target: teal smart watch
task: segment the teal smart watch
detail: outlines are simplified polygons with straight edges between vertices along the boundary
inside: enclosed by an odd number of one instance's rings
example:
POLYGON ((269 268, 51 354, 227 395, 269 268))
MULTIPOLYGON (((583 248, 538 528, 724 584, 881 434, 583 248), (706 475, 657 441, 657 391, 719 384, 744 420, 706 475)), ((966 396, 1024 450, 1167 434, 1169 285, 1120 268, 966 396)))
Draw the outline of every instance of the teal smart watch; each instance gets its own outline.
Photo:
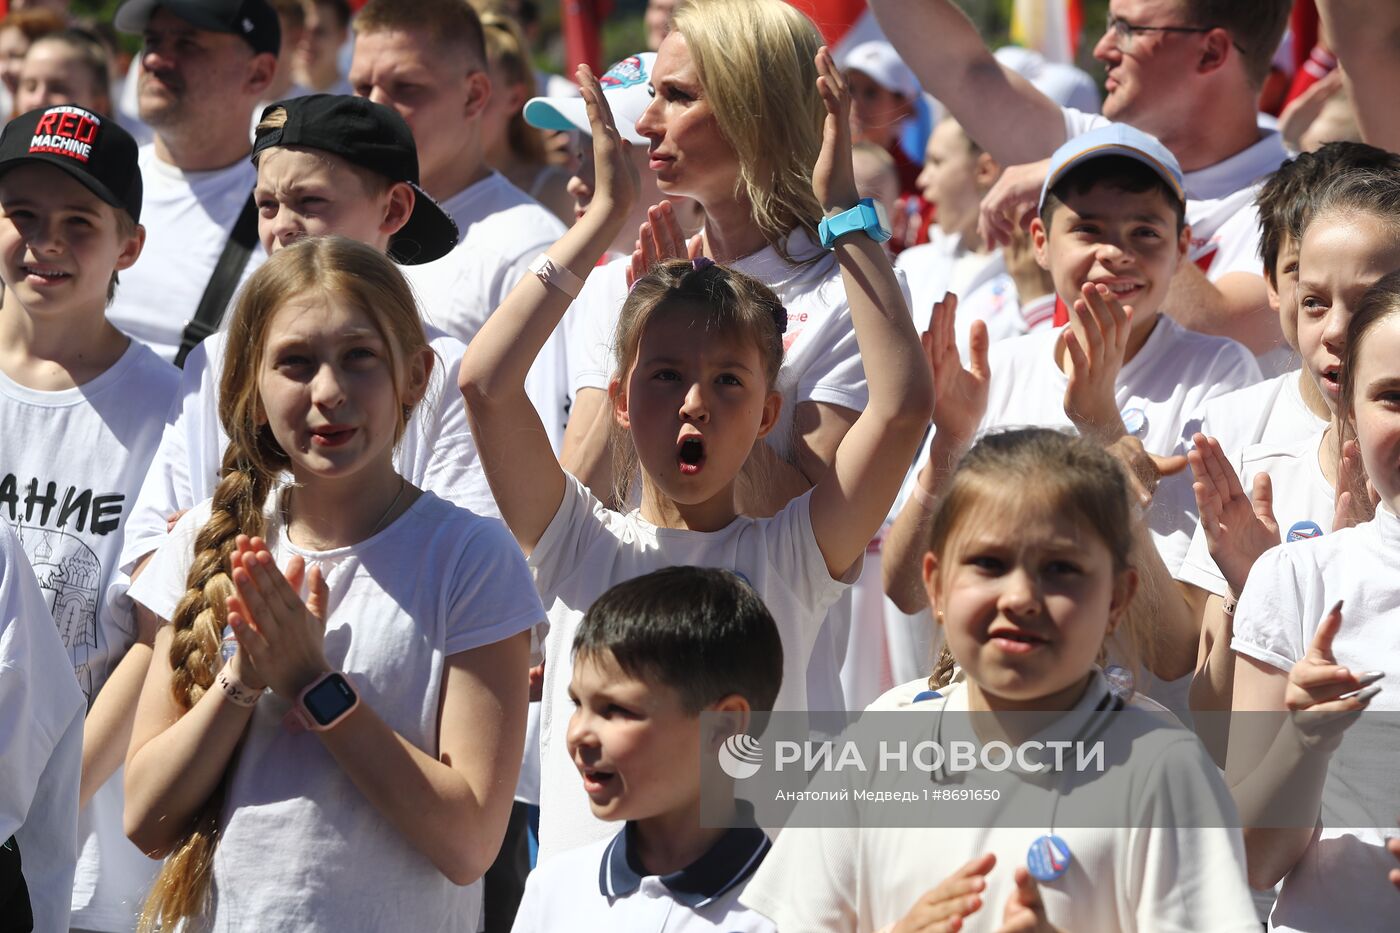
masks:
POLYGON ((870 198, 863 198, 852 208, 820 222, 818 229, 821 246, 827 249, 833 249, 837 240, 847 234, 862 231, 879 244, 888 241, 892 235, 888 218, 882 205, 870 198))

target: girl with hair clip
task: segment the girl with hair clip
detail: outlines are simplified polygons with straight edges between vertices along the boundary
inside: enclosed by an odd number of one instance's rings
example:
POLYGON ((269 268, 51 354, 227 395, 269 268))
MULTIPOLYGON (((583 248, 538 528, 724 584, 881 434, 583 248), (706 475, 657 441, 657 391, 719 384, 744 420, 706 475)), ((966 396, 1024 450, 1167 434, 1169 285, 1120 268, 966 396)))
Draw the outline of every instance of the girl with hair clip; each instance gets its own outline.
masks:
POLYGON ((433 359, 412 294, 394 264, 372 247, 334 236, 304 239, 275 253, 246 284, 236 304, 220 386, 220 418, 230 440, 215 495, 184 514, 129 594, 163 621, 139 705, 126 767, 127 833, 146 853, 167 858, 142 917, 142 929, 171 929, 183 920, 216 930, 473 929, 480 911, 480 877, 499 849, 522 753, 529 629, 544 617, 523 560, 503 528, 413 486, 393 468, 393 449, 427 387, 433 359))
MULTIPOLYGON (((596 78, 580 69, 598 171, 597 192, 586 215, 536 263, 537 277, 523 280, 468 347, 459 378, 482 462, 503 516, 529 560, 550 615, 542 717, 541 857, 608 836, 609 827, 591 815, 587 801, 629 792, 614 775, 595 770, 580 779, 565 750, 564 731, 570 715, 568 650, 582 613, 610 586, 663 567, 684 564, 732 569, 749 580, 779 620, 784 650, 784 685, 776 706, 796 710, 806 706, 806 667, 825 612, 859 570, 867 544, 889 508, 932 410, 931 386, 907 308, 881 243, 856 229, 834 243, 862 354, 871 364, 870 402, 843 439, 828 475, 769 519, 744 517, 735 503, 739 474, 754 445, 778 425, 785 400, 778 386, 787 313, 773 292, 748 276, 704 259, 667 261, 637 280, 624 306, 616 336, 618 373, 610 412, 620 429, 618 461, 639 463, 642 505, 627 514, 612 511, 559 465, 523 388, 535 355, 559 324, 581 280, 613 239, 636 194, 638 182, 596 78)), ((823 145, 812 174, 816 197, 834 214, 857 203, 851 160, 848 91, 827 50, 816 53, 817 86, 827 107, 823 145)), ((625 470, 619 488, 632 486, 625 470)))
POLYGON ((1250 882, 1260 888, 1283 882, 1270 921, 1270 930, 1393 930, 1398 900, 1386 877, 1393 864, 1386 845, 1396 837, 1395 750, 1393 733, 1382 716, 1366 721, 1367 736, 1343 744, 1343 731, 1356 726, 1362 712, 1400 710, 1400 642, 1395 625, 1400 604, 1400 402, 1400 272, 1390 272, 1368 290, 1348 324, 1341 361, 1338 418, 1343 442, 1355 441, 1365 473, 1378 498, 1373 519, 1331 533, 1275 547, 1255 560, 1235 611, 1232 646, 1236 654, 1227 776, 1244 820, 1250 882), (1243 711, 1288 711, 1287 716, 1240 715, 1243 711))
MULTIPOLYGON (((1116 696, 1099 666, 1109 637, 1133 622, 1127 612, 1138 586, 1128 478, 1114 457, 1089 440, 1034 427, 988 435, 972 448, 951 477, 930 527, 921 569, 927 596, 946 633, 947 652, 929 679, 893 690, 870 709, 907 709, 919 737, 969 734, 974 740, 1097 739, 1106 745, 1107 768, 1067 769, 1046 781, 1013 772, 983 821, 921 826, 860 823, 860 812, 823 812, 819 829, 785 827, 741 900, 771 918, 784 933, 848 931, 1114 931, 1201 930, 1258 933, 1258 924, 1245 886, 1239 830, 1229 828, 1232 806, 1223 783, 1195 738, 1153 703, 1116 696), (1027 826, 1023 817, 1034 812, 1049 825, 1027 826)), ((983 771, 963 784, 983 788, 983 771)))

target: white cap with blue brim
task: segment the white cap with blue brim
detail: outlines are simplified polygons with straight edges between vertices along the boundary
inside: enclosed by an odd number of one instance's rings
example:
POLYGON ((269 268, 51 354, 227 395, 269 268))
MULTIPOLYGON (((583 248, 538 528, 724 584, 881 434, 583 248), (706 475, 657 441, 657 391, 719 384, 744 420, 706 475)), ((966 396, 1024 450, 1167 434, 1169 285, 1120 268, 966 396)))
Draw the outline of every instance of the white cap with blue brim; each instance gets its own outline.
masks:
POLYGON ((1049 191, 1069 172, 1088 161, 1109 156, 1128 157, 1146 165, 1162 178, 1183 203, 1187 200, 1183 174, 1175 156, 1153 136, 1122 123, 1114 123, 1071 138, 1051 155, 1050 165, 1039 200, 1038 208, 1042 210, 1049 191))
MULTIPOLYGON (((627 57, 611 66, 599 80, 622 137, 636 146, 649 146, 649 140, 635 131, 636 124, 651 101, 650 84, 656 53, 646 52, 627 57)), ((525 104, 523 114, 527 124, 542 129, 559 131, 591 133, 585 102, 581 97, 535 97, 525 104)))

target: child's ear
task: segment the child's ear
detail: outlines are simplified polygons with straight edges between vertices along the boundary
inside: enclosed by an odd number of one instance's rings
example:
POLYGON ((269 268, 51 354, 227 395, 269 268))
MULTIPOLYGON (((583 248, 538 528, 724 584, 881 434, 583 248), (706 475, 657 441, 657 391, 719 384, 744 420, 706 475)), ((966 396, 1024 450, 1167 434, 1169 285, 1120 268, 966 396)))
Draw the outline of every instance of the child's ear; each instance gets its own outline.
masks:
POLYGON ((924 586, 929 602, 930 607, 934 610, 936 618, 941 622, 941 616, 938 608, 939 590, 939 559, 937 555, 930 551, 925 553, 923 560, 922 571, 924 586))
POLYGON ((1049 235, 1048 228, 1045 222, 1039 215, 1032 219, 1029 230, 1031 242, 1037 264, 1046 271, 1051 271, 1048 253, 1048 243, 1049 235))
POLYGON ((129 268, 137 261, 143 249, 146 236, 146 230, 143 225, 137 224, 134 233, 126 239, 117 257, 114 271, 120 272, 129 268))
POLYGON ((707 727, 703 736, 704 745, 711 749, 716 749, 728 738, 733 735, 748 732, 752 709, 748 699, 738 694, 731 694, 708 706, 703 712, 722 714, 717 716, 709 717, 705 720, 707 727))
POLYGON ((764 402, 762 417, 759 428, 758 437, 763 438, 773 430, 777 423, 781 412, 783 400, 782 394, 776 391, 770 391, 764 402))
POLYGON ((1271 275, 1265 275, 1264 279, 1266 287, 1266 292, 1268 304, 1272 312, 1276 314, 1280 313, 1280 298, 1276 281, 1271 275))
POLYGON ((610 380, 608 392, 616 423, 625 430, 630 430, 630 418, 628 410, 628 401, 626 391, 621 378, 615 377, 610 380))
POLYGON ((1113 597, 1110 606, 1109 621, 1107 634, 1112 634, 1125 616, 1137 591, 1139 582, 1138 572, 1132 567, 1117 574, 1114 581, 1113 597))
POLYGON ((977 157, 974 167, 974 180, 980 189, 990 189, 1000 176, 1002 170, 1000 165, 987 152, 981 152, 977 157))
POLYGON ((436 357, 431 347, 425 347, 408 359, 405 373, 406 381, 403 397, 405 405, 415 406, 422 400, 430 383, 431 374, 436 361, 436 357))
POLYGON ((381 233, 391 236, 399 231, 408 222, 416 202, 416 194, 411 186, 404 182, 398 182, 390 187, 380 228, 381 233))
POLYGON ((1179 259, 1185 259, 1189 252, 1191 241, 1191 229, 1189 224, 1183 224, 1178 241, 1178 247, 1179 259))

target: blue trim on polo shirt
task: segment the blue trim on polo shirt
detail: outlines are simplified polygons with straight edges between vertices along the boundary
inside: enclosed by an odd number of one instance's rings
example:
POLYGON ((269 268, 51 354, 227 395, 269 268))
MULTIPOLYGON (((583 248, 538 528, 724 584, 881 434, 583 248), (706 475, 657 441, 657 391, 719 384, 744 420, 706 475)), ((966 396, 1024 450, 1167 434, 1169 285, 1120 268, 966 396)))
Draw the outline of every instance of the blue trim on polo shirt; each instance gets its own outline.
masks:
MULTIPOLYGON (((710 849, 694 862, 678 871, 658 876, 658 880, 668 889, 676 901, 692 909, 703 908, 752 875, 772 847, 771 841, 761 829, 749 826, 729 828, 710 849)), ((610 898, 626 896, 636 892, 640 887, 644 871, 635 855, 635 826, 629 822, 607 845, 600 865, 599 882, 600 894, 610 898)))

